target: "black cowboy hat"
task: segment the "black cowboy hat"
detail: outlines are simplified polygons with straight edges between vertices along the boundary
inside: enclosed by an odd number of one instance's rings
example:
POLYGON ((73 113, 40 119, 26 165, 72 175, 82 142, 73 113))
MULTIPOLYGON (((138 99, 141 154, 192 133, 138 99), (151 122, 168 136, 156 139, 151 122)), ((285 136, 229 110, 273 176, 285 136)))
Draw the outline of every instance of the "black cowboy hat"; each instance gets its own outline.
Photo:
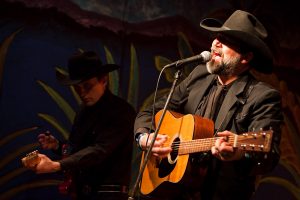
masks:
POLYGON ((200 26, 205 29, 218 33, 221 33, 226 35, 233 39, 235 39, 253 51, 255 55, 254 58, 255 62, 254 67, 259 71, 265 73, 271 73, 273 65, 273 58, 272 53, 269 48, 265 42, 266 37, 267 38, 268 34, 265 28, 259 20, 253 15, 245 11, 240 10, 236 10, 223 24, 217 19, 209 18, 205 19, 200 22, 200 26))
POLYGON ((59 82, 64 85, 70 85, 77 84, 83 81, 97 76, 101 74, 105 74, 110 72, 119 68, 119 66, 115 64, 102 64, 102 63, 99 57, 95 52, 91 51, 87 51, 83 52, 79 52, 71 56, 68 61, 68 74, 63 74, 58 71, 56 73, 56 77, 59 82))

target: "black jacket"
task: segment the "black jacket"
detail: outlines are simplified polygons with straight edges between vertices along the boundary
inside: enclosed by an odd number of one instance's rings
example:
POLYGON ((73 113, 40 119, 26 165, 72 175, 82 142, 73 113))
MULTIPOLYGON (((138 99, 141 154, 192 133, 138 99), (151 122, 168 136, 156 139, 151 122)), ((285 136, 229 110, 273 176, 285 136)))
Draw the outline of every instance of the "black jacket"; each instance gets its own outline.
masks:
POLYGON ((130 181, 131 161, 133 142, 133 125, 136 114, 133 108, 124 100, 114 95, 109 91, 107 90, 98 102, 92 106, 83 108, 76 116, 69 139, 69 143, 71 147, 71 155, 60 161, 61 166, 63 170, 71 170, 77 187, 87 184, 96 190, 99 185, 123 185, 128 186, 130 181))
MULTIPOLYGON (((267 155, 259 153, 255 153, 251 157, 243 159, 239 161, 226 162, 222 162, 213 158, 209 167, 208 172, 202 193, 209 193, 207 199, 212 199, 212 194, 217 199, 244 199, 250 196, 254 188, 255 175, 268 172, 275 167, 279 160, 280 155, 279 146, 281 134, 281 124, 283 119, 281 111, 281 98, 279 92, 270 86, 262 82, 255 80, 251 75, 247 73, 234 82, 227 93, 219 111, 215 124, 215 130, 223 131, 228 130, 238 134, 249 132, 256 130, 272 128, 274 132, 271 150, 267 155), (242 194, 242 196, 237 195, 242 194)), ((205 66, 200 65, 193 70, 190 75, 177 86, 170 103, 168 109, 184 114, 196 114, 199 108, 199 104, 206 93, 211 87, 217 75, 208 74, 205 66)), ((135 133, 146 131, 150 127, 152 107, 139 113, 135 122, 135 133)), ((156 112, 163 108, 167 97, 158 100, 155 106, 156 112)))

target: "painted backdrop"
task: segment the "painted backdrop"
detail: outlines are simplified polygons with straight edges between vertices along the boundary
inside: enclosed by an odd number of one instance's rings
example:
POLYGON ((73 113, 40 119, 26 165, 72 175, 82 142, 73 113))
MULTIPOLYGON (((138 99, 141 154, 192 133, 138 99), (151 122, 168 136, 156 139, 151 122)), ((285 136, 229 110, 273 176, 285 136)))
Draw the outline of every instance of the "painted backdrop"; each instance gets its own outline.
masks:
MULTIPOLYGON (((227 0, 163 0, 49 0, 0 0, 0 169, 0 199, 16 199, 20 200, 31 199, 69 199, 58 194, 57 187, 63 180, 63 174, 48 174, 38 175, 21 167, 20 159, 27 153, 37 149, 55 159, 55 155, 40 149, 35 138, 40 132, 48 130, 61 139, 67 138, 76 111, 80 102, 72 87, 63 87, 56 82, 55 72, 65 73, 67 58, 75 51, 93 50, 99 53, 104 63, 116 63, 122 66, 120 70, 110 75, 110 89, 116 94, 124 98, 139 110, 153 101, 153 94, 160 71, 165 64, 197 54, 210 48, 211 41, 207 33, 199 28, 200 20, 207 17, 226 19, 235 9, 243 9, 254 13, 265 25, 269 32, 269 42, 275 57, 275 69, 273 74, 265 75, 252 71, 256 77, 269 83, 280 90, 282 96, 285 121, 281 144, 282 156, 279 164, 272 173, 262 177, 257 182, 257 192, 254 199, 300 199, 300 92, 299 88, 300 62, 299 52, 300 42, 299 13, 295 4, 290 0, 276 2, 269 0, 259 1, 227 0)), ((164 72, 159 84, 158 95, 166 94, 174 77, 174 68, 164 72)), ((135 149, 133 164, 134 179, 138 171, 139 159, 139 152, 135 149)), ((192 70, 193 66, 187 66, 184 70, 184 77, 192 70)))

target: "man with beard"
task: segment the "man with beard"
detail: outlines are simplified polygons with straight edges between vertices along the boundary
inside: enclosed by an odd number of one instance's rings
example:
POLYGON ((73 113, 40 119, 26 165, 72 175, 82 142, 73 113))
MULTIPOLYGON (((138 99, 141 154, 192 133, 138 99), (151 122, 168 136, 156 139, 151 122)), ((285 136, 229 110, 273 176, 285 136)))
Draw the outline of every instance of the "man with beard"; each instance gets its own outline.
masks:
MULTIPOLYGON (((190 155, 188 164, 183 178, 177 183, 164 182, 147 195, 141 195, 146 199, 182 200, 187 199, 215 200, 220 199, 250 199, 254 192, 255 179, 257 175, 271 171, 279 161, 280 154, 279 147, 281 132, 280 127, 283 119, 281 111, 281 98, 279 92, 267 84, 257 80, 250 74, 250 68, 267 74, 272 72, 272 54, 265 41, 268 35, 266 30, 256 17, 246 11, 236 10, 223 24, 215 19, 205 19, 199 23, 201 27, 212 32, 215 37, 211 46, 211 59, 205 66, 199 65, 176 87, 167 109, 184 115, 191 114, 213 120, 214 127, 212 133, 216 138, 211 144, 210 151, 190 155), (233 135, 262 130, 269 130, 273 129, 273 134, 270 151, 265 152, 247 151, 236 147, 228 138, 233 135), (203 171, 205 165, 204 173, 194 173, 203 171)), ((153 106, 138 113, 135 123, 135 136, 137 143, 144 151, 148 148, 153 136, 153 129, 151 125, 152 112, 153 106)), ((166 134, 157 134, 151 154, 152 158, 167 158, 174 148, 164 144, 171 142, 175 138, 171 138, 166 134)), ((155 114, 164 107, 167 96, 157 101, 154 106, 155 114)), ((162 162, 157 162, 158 167, 162 162)))

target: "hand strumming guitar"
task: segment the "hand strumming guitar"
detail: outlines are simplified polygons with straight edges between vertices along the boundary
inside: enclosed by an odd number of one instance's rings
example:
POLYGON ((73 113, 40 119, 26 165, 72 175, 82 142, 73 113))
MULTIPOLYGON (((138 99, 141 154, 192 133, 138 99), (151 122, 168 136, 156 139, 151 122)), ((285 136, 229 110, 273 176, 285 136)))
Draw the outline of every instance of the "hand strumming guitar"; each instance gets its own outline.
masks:
POLYGON ((42 148, 42 149, 57 150, 59 146, 59 143, 57 139, 48 131, 45 132, 38 135, 38 141, 40 144, 42 148))
MULTIPOLYGON (((56 161, 52 161, 50 158, 43 154, 41 154, 37 151, 35 151, 30 153, 23 158, 22 161, 23 166, 29 169, 34 171, 38 174, 43 173, 55 172, 60 170, 61 168, 60 163, 56 161)), ((59 143, 57 139, 48 131, 45 132, 38 135, 38 141, 40 144, 42 149, 57 150, 59 146, 59 143)))
MULTIPOLYGON (((152 149, 152 154, 155 156, 163 158, 168 156, 168 155, 172 150, 173 149, 169 146, 164 146, 164 143, 167 141, 168 137, 167 135, 159 134, 158 134, 154 143, 154 145, 152 149)), ((140 141, 140 145, 142 149, 147 149, 150 145, 151 142, 154 135, 154 133, 150 133, 152 134, 145 134, 141 136, 140 141)))

